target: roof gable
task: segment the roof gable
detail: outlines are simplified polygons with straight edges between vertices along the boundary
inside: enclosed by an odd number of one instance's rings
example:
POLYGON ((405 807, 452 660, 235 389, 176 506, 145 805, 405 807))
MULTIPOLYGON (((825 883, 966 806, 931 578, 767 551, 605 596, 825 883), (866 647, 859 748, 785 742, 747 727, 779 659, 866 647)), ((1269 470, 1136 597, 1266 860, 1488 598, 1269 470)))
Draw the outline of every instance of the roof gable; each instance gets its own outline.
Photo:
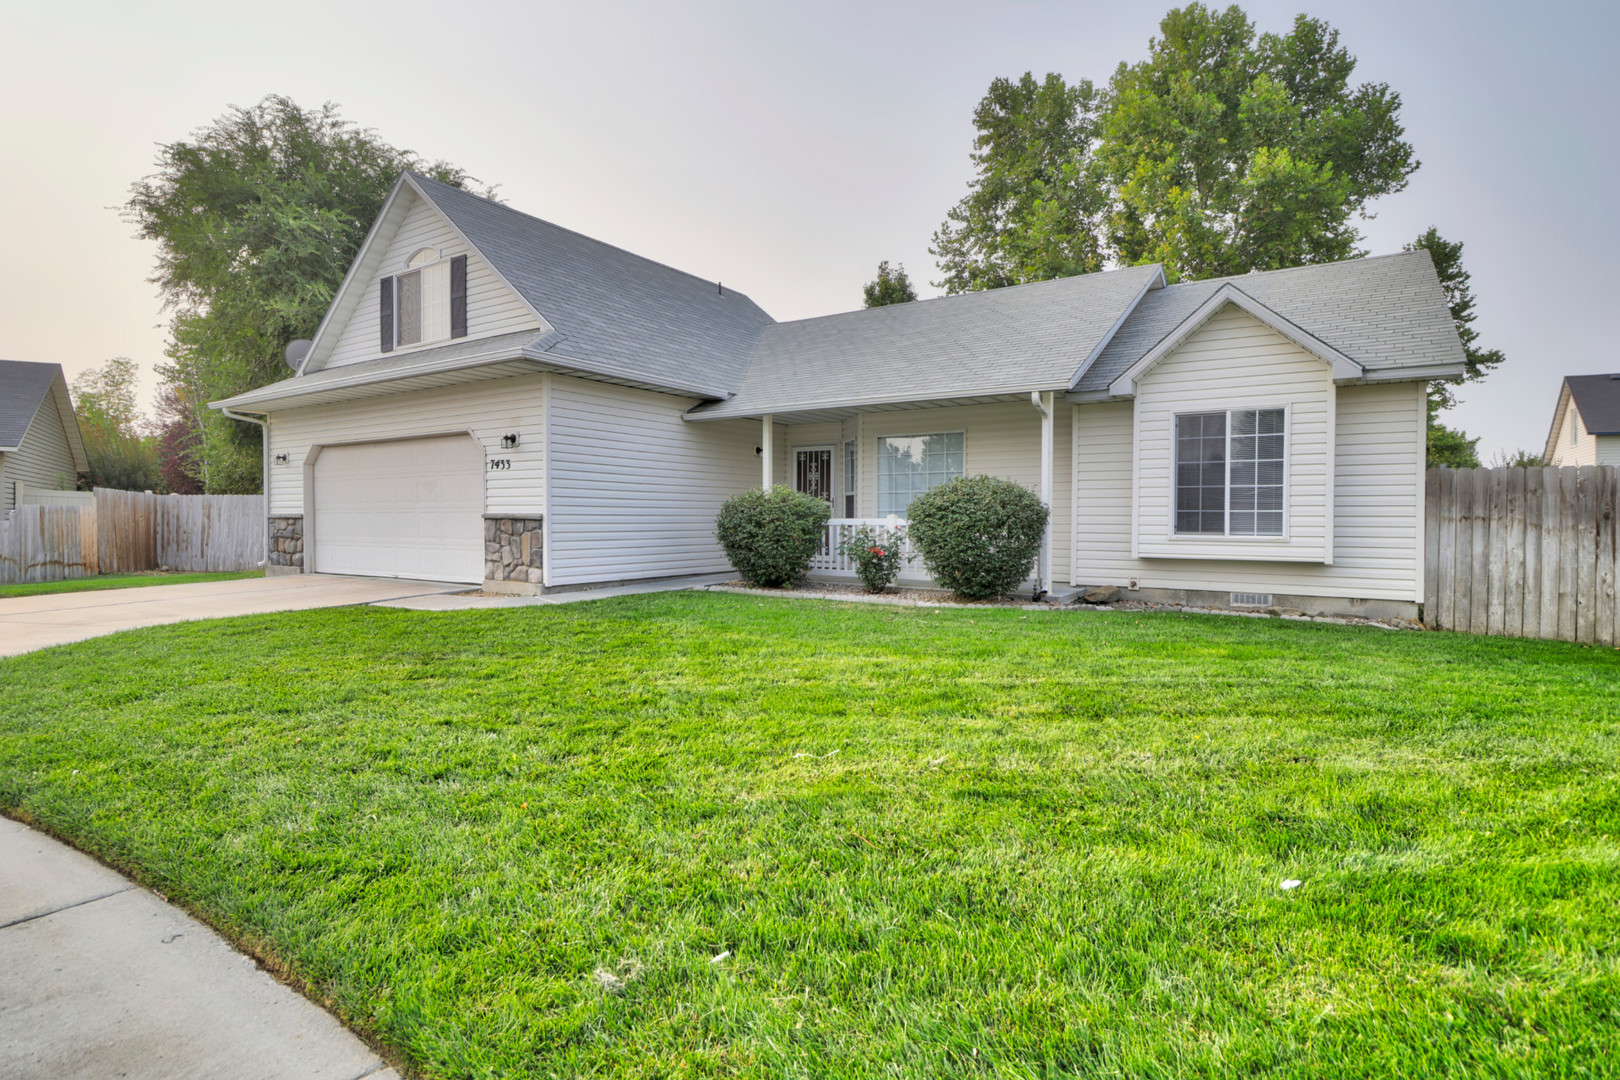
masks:
POLYGON ((1462 375, 1464 355, 1429 253, 1417 251, 1171 285, 1147 294, 1074 389, 1084 400, 1109 397, 1111 384, 1178 328, 1219 290, 1231 284, 1293 326, 1359 364, 1368 378, 1446 378, 1462 375))
POLYGON ((409 178, 556 330, 556 338, 543 344, 546 353, 591 373, 633 371, 643 382, 675 388, 698 388, 711 397, 726 397, 741 384, 751 351, 762 330, 775 322, 744 294, 441 183, 409 173, 409 178))
POLYGON ((1145 354, 1110 383, 1108 392, 1114 396, 1133 396, 1139 382, 1157 365, 1182 345, 1218 313, 1228 307, 1236 307, 1330 366, 1335 380, 1352 380, 1362 376, 1363 368, 1341 352, 1312 335, 1227 281, 1184 318, 1182 322, 1145 354))
POLYGON ((404 271, 411 255, 425 247, 439 251, 443 257, 468 256, 469 337, 491 337, 523 330, 545 333, 552 329, 530 303, 506 282, 494 265, 455 226, 406 174, 392 191, 337 293, 300 369, 300 374, 419 351, 442 341, 381 352, 378 328, 380 313, 377 284, 383 277, 404 271))
POLYGON ((64 375, 59 364, 0 360, 0 451, 14 451, 20 446, 38 412, 45 407, 55 408, 61 421, 76 469, 83 471, 88 468, 88 461, 64 375))
POLYGON ((1587 432, 1594 435, 1620 435, 1620 373, 1579 376, 1567 376, 1564 381, 1570 398, 1580 415, 1581 421, 1587 432))

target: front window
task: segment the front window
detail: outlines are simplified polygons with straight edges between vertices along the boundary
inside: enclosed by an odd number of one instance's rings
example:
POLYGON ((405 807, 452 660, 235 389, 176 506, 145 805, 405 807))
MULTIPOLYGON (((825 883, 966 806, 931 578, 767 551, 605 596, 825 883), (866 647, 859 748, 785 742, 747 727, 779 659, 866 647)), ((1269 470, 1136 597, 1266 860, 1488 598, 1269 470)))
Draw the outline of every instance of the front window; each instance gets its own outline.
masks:
POLYGON ((1175 531, 1179 534, 1244 536, 1282 536, 1284 529, 1285 409, 1238 410, 1178 415, 1176 419, 1176 492, 1175 531))
POLYGON ((396 341, 402 347, 450 337, 450 264, 436 249, 424 248, 414 253, 407 262, 408 271, 396 277, 396 341))
POLYGON ((905 516, 912 500, 926 490, 965 476, 964 434, 958 432, 905 437, 878 439, 877 516, 905 516))

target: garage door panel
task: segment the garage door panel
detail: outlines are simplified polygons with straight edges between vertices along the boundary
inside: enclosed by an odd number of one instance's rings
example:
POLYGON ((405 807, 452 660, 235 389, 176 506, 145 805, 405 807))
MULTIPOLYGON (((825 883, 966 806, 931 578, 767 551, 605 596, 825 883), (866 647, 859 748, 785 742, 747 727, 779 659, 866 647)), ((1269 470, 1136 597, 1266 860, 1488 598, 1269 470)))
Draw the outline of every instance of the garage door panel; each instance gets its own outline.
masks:
POLYGON ((478 583, 483 579, 483 451, 469 436, 454 436, 324 448, 315 465, 314 569, 320 572, 478 583))

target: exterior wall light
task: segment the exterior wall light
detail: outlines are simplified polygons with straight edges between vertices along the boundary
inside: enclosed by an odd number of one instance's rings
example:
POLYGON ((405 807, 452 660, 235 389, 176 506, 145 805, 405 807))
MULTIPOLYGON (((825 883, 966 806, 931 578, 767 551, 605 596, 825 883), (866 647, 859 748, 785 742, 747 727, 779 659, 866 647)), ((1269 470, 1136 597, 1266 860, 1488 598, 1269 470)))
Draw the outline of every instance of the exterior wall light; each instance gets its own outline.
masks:
POLYGON ((519 434, 515 433, 509 433, 501 437, 500 444, 502 449, 511 449, 515 448, 519 445, 520 439, 519 434))

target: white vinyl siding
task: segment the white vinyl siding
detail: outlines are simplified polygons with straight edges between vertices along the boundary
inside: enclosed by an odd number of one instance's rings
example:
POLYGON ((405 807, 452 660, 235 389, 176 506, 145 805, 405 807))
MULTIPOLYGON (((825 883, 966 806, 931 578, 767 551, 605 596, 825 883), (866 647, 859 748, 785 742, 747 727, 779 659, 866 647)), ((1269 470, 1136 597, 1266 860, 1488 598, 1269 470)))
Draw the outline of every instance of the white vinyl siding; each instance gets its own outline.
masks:
POLYGON ((1606 436, 1594 436, 1596 464, 1603 465, 1620 466, 1620 436, 1610 435, 1606 436))
POLYGON ((70 489, 76 485, 77 475, 63 420, 56 405, 55 393, 48 393, 42 401, 17 449, 0 455, 0 486, 3 499, 0 510, 7 514, 14 507, 16 487, 19 482, 32 488, 55 489, 65 486, 70 489))
POLYGON ((1135 579, 1142 588, 1250 592, 1421 602, 1423 479, 1426 451, 1426 402, 1422 382, 1339 387, 1335 422, 1333 564, 1255 561, 1136 558, 1131 554, 1132 465, 1127 448, 1133 427, 1132 402, 1079 406, 1072 436, 1075 467, 1071 584, 1124 586, 1135 579))
MULTIPOLYGON (((1330 500, 1332 493, 1334 389, 1330 367, 1233 305, 1219 312, 1139 381, 1135 409, 1137 555, 1146 558, 1332 561, 1330 500), (1281 409, 1287 413, 1287 455, 1285 463, 1286 533, 1280 536, 1213 536, 1175 532, 1175 418, 1178 414, 1281 409)), ((1125 453, 1132 440, 1125 439, 1115 452, 1125 453)))
POLYGON ((415 437, 470 431, 484 450, 486 459, 511 460, 511 468, 484 471, 485 514, 538 517, 543 513, 545 479, 544 376, 539 374, 497 379, 278 412, 270 418, 271 461, 269 483, 269 512, 272 516, 305 514, 304 467, 310 447, 415 437), (501 437, 515 433, 521 438, 517 448, 502 449, 501 437), (276 463, 275 454, 288 453, 287 464, 276 463))
POLYGON ((551 456, 547 524, 547 586, 730 571, 730 567, 714 536, 715 519, 724 500, 761 482, 758 421, 688 423, 682 415, 696 400, 561 376, 552 376, 549 420, 551 456))
POLYGON ((1559 466, 1579 466, 1600 464, 1600 438, 1589 434, 1582 423, 1577 409, 1570 400, 1564 409, 1557 436, 1553 441, 1553 460, 1547 464, 1559 466))
POLYGON ((382 247, 383 253, 367 281, 355 283, 360 290, 358 300, 346 325, 342 329, 324 366, 333 367, 377 359, 383 356, 380 347, 379 281, 406 272, 406 261, 422 247, 432 247, 441 253, 442 282, 425 281, 427 308, 442 307, 443 327, 425 326, 421 346, 397 346, 390 356, 443 343, 448 334, 448 262, 454 255, 467 254, 467 321, 468 338, 482 338, 529 329, 540 329, 542 324, 477 254, 472 252, 434 207, 413 195, 409 195, 410 205, 403 213, 402 220, 382 247), (435 301, 436 290, 442 289, 443 297, 435 301))

